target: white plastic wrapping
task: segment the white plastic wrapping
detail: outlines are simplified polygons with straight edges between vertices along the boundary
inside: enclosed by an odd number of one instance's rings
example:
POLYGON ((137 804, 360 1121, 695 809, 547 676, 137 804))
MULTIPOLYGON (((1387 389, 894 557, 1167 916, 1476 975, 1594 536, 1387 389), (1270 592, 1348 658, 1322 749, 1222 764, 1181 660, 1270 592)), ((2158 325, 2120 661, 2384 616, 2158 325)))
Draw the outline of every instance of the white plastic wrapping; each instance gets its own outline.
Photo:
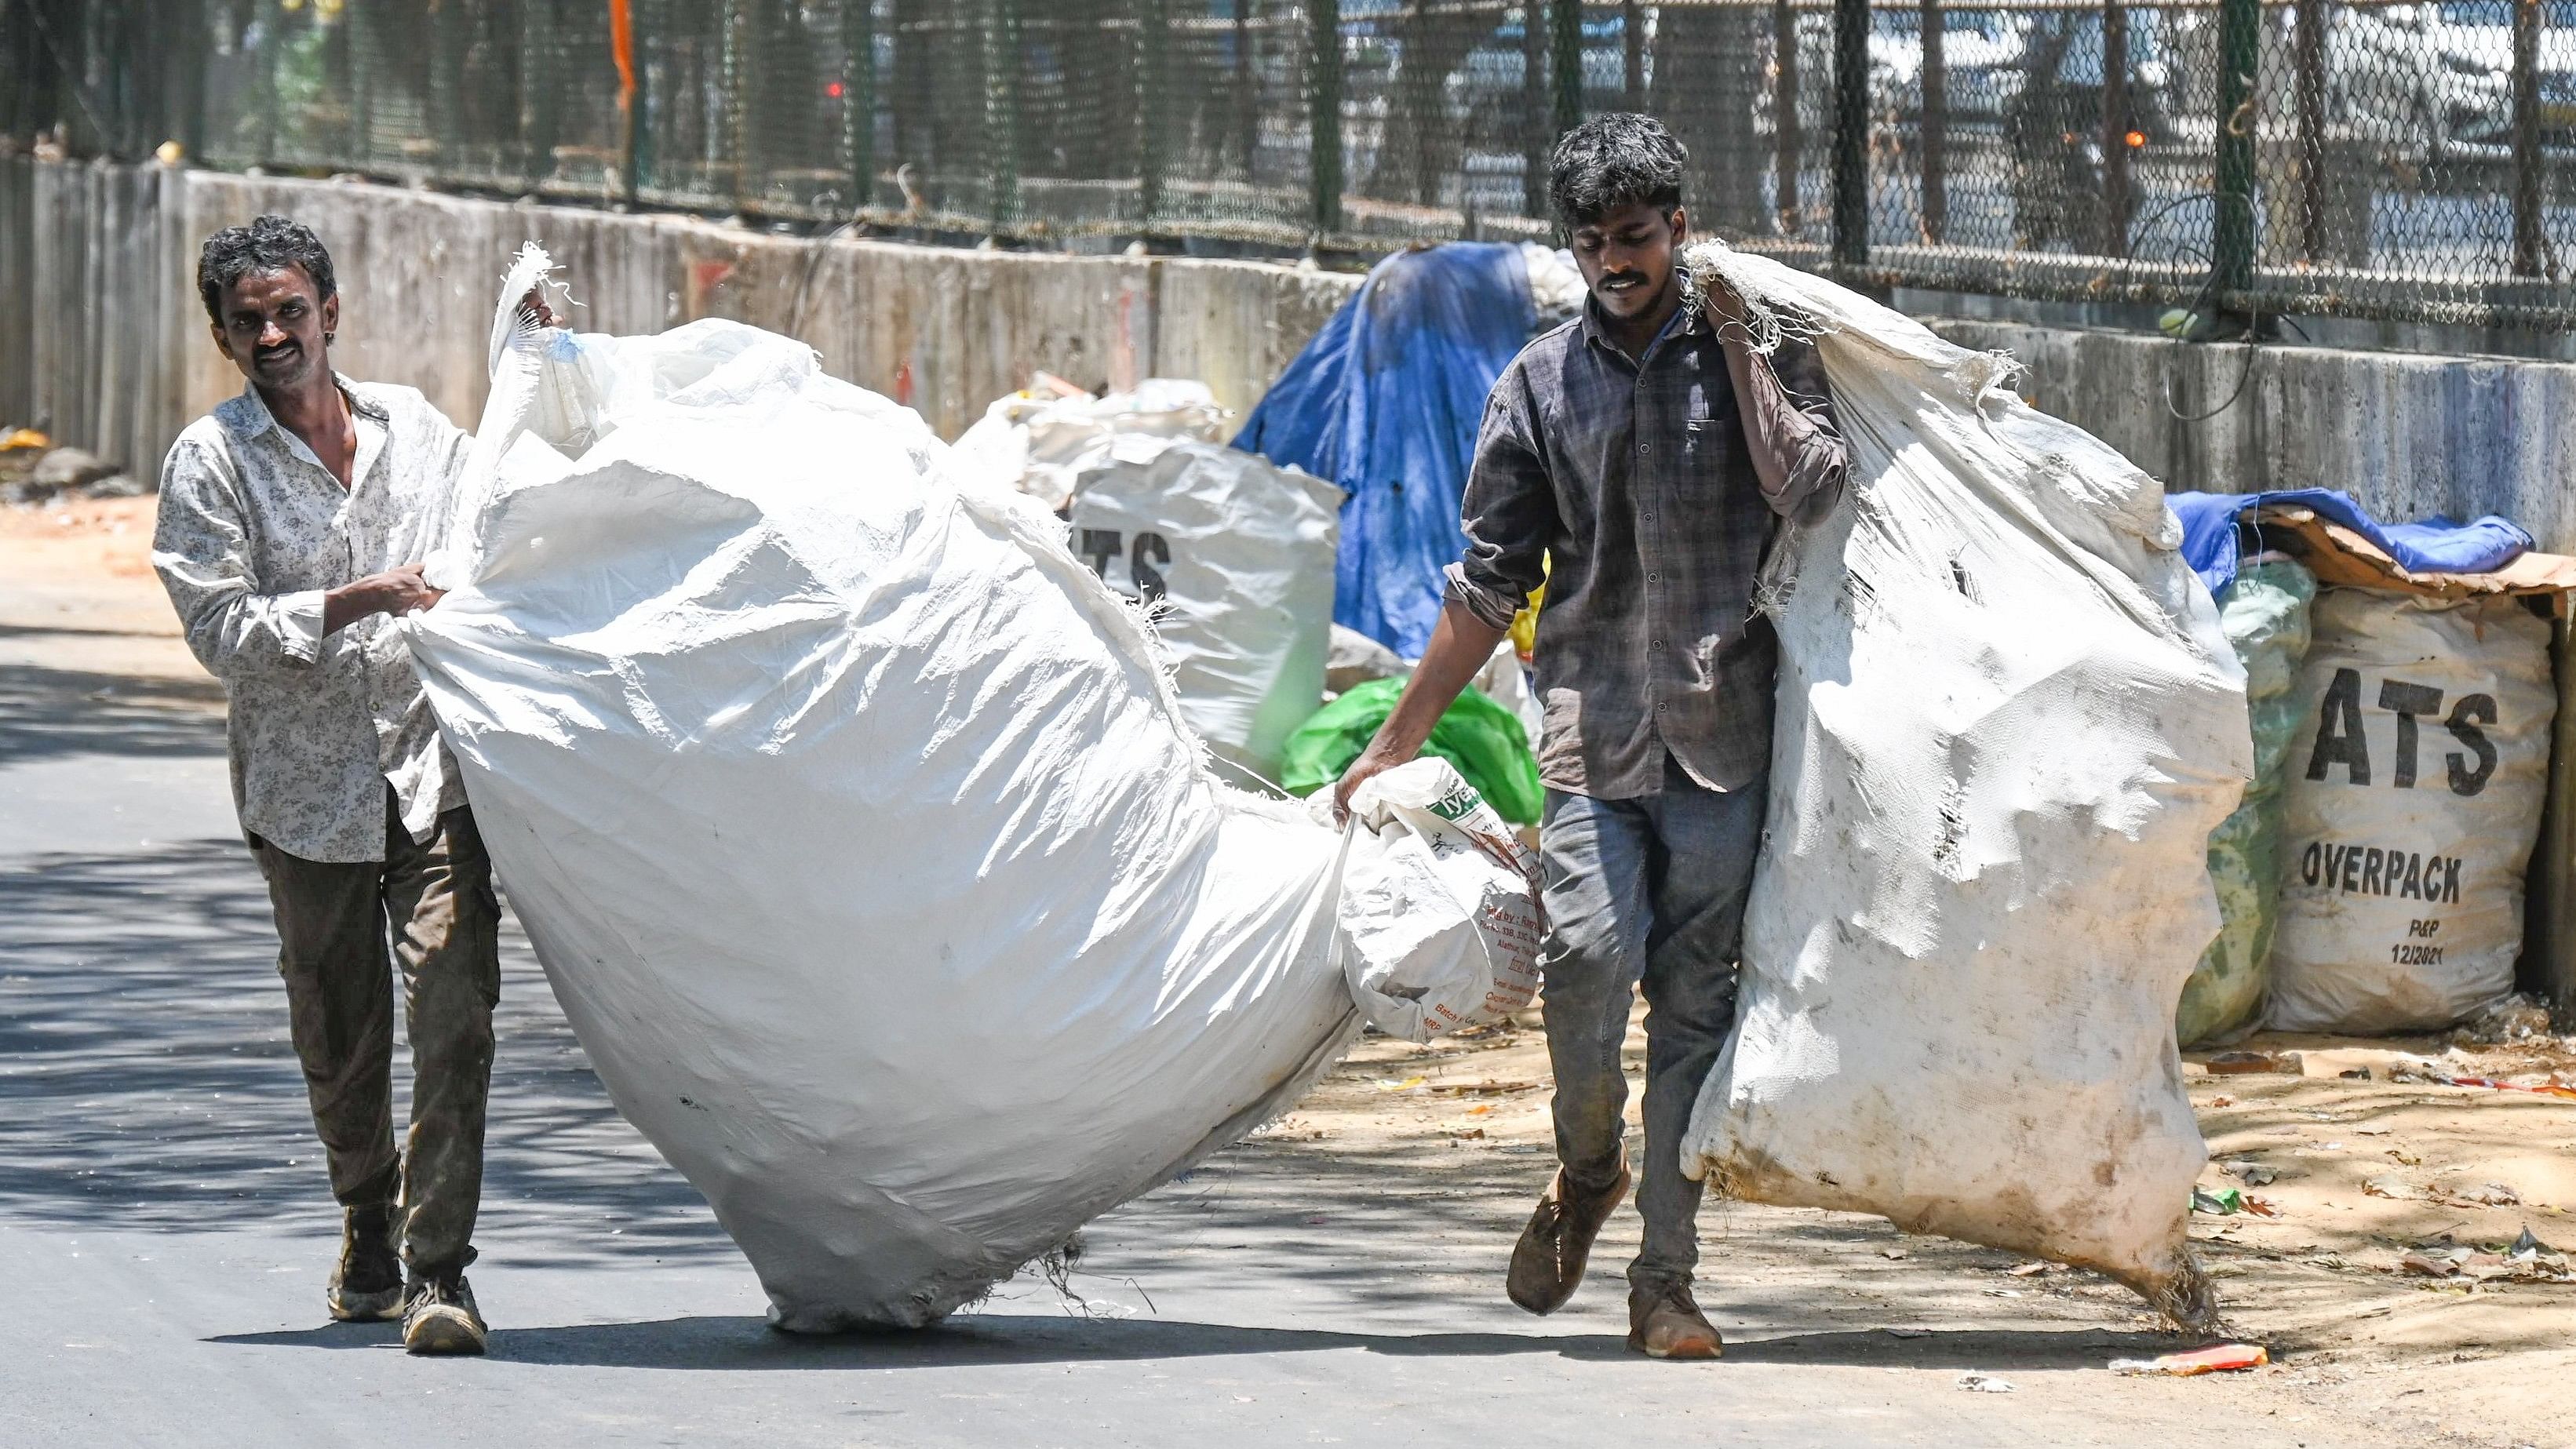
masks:
POLYGON ((2447 1027, 2512 991, 2523 938, 2526 869, 2539 829, 2557 699, 2548 653, 2550 626, 2513 597, 2431 600, 2359 589, 2324 590, 2315 604, 2313 644, 2299 676, 2299 727, 2287 756, 2281 914, 2273 949, 2269 1022, 2277 1029, 2377 1033, 2447 1027))
POLYGON ((1346 938, 1345 975, 1354 998, 1377 1029, 1416 1042, 1500 1020, 1531 1003, 1539 983, 1538 954, 1544 932, 1537 861, 1507 824, 1446 759, 1424 757, 1374 776, 1354 791, 1339 919, 1346 938))
POLYGON ((1703 245, 1693 258, 1816 337, 1852 457, 1850 493, 1821 525, 1782 538, 1764 591, 1782 641, 1770 812, 1747 918, 1740 1019, 1697 1104, 1683 1162, 1741 1198, 1881 1214, 1903 1226, 2102 1269, 2184 1320, 2206 1319, 2210 1299, 2185 1245, 2187 1203, 2206 1156, 2181 1079, 2172 1026, 2179 992, 2220 921, 2203 856, 2208 833, 2234 807, 2252 763, 2242 677, 2206 591, 2176 553, 2180 536, 2154 480, 2083 431, 2029 409, 2006 387, 2007 361, 1962 349, 1853 293, 1764 259, 1703 245))
POLYGON ((1335 834, 1211 776, 1135 614, 1064 548, 1062 523, 1025 498, 951 486, 918 418, 824 373, 804 345, 728 322, 701 322, 654 339, 517 337, 502 365, 449 558, 451 595, 410 622, 412 646, 499 871, 559 999, 617 1105, 706 1196, 761 1277, 777 1324, 796 1330, 925 1323, 968 1301, 1095 1215, 1149 1188, 1284 1107, 1358 1027, 1333 940, 1335 834))
POLYGON ((1333 607, 1341 489, 1329 482, 1222 444, 1177 440, 1143 463, 1109 462, 1089 470, 1070 510, 1073 549, 1113 590, 1149 607, 1170 658, 1183 717, 1221 760, 1249 771, 1254 780, 1276 780, 1284 741, 1321 705, 1333 607))

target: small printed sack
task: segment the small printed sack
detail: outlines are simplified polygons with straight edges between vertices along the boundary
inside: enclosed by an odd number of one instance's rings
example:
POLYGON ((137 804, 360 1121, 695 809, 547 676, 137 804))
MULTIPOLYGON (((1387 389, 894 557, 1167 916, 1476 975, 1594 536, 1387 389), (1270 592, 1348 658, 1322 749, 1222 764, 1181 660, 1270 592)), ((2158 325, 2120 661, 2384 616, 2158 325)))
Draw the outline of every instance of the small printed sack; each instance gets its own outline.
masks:
POLYGON ((1345 943, 1344 971, 1351 993, 1371 1023, 1387 1034, 1418 1042, 1500 1020, 1532 1002, 1538 983, 1538 954, 1544 930, 1536 859, 1483 797, 1444 759, 1425 757, 1375 776, 1354 792, 1338 916, 1345 943))

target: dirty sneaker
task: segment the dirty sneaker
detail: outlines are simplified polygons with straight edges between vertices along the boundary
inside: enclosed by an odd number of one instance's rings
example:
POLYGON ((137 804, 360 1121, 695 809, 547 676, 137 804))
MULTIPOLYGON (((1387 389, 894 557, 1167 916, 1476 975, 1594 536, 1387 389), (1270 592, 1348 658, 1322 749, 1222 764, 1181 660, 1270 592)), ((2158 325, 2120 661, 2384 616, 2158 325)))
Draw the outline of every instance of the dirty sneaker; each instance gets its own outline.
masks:
POLYGON ((346 1322, 380 1321, 401 1317, 403 1308, 403 1273, 394 1242, 394 1209, 389 1205, 346 1209, 340 1254, 326 1288, 326 1303, 332 1320, 346 1322))
POLYGON ((467 1282, 461 1274, 443 1278, 414 1279, 406 1296, 403 1314, 403 1341, 409 1353, 426 1355, 482 1354, 485 1350, 487 1331, 467 1282))
POLYGON ((1505 1287, 1512 1302, 1532 1314, 1546 1315, 1564 1304, 1582 1280, 1594 1240, 1612 1212, 1625 1197, 1632 1179, 1623 1153, 1616 1181, 1596 1194, 1584 1194, 1574 1188, 1562 1167, 1514 1247, 1505 1287))
POLYGON ((1673 1283, 1633 1285, 1630 1296, 1631 1330, 1627 1340, 1630 1348, 1657 1359, 1716 1359, 1722 1355, 1723 1340, 1698 1308, 1687 1284, 1673 1283))

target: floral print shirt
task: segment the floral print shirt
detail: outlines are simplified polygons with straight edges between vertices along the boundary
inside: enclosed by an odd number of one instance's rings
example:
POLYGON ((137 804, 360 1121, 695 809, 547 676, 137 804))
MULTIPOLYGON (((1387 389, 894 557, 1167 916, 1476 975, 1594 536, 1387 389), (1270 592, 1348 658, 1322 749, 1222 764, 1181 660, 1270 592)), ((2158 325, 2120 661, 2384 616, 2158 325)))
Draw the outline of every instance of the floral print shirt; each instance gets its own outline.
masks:
POLYGON ((472 440, 416 391, 340 378, 359 435, 350 488, 344 489, 304 442, 276 421, 253 386, 184 431, 165 461, 152 557, 196 657, 228 690, 230 771, 242 827, 292 855, 319 862, 378 862, 385 857, 389 785, 404 829, 426 841, 440 813, 465 803, 455 765, 440 739, 398 621, 379 613, 324 635, 324 593, 360 577, 423 559, 445 531, 447 502, 472 440))

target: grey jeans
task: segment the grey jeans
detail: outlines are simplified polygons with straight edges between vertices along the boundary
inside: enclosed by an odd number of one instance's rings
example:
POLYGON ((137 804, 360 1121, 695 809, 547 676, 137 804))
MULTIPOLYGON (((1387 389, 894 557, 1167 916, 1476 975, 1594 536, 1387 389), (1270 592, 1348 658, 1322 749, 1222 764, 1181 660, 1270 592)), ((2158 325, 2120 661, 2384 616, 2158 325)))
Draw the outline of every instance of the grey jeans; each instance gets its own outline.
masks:
POLYGON ((1667 757, 1663 793, 1631 800, 1603 800, 1551 791, 1546 795, 1540 832, 1549 938, 1542 952, 1543 1014, 1555 1079, 1553 1114, 1559 1159, 1577 1188, 1604 1188, 1617 1176, 1628 1086, 1620 1063, 1634 989, 1643 986, 1648 1046, 1637 1201, 1644 1227, 1641 1251, 1627 1273, 1632 1284, 1688 1282, 1697 1262, 1696 1214, 1703 1186, 1680 1171, 1679 1144, 1694 1103, 1734 1021, 1742 921, 1766 809, 1768 781, 1758 778, 1740 790, 1719 793, 1697 784, 1667 757))
POLYGON ((441 813, 430 841, 413 842, 388 793, 386 860, 345 865, 304 860, 254 836, 250 843, 272 894, 291 1029, 335 1196, 348 1209, 400 1205, 404 1262, 415 1277, 451 1276, 470 1263, 482 1175, 486 1104, 495 1044, 491 1021, 499 990, 498 909, 488 860, 469 808, 441 813), (398 1154, 390 1122, 394 968, 400 968, 414 1069, 409 1142, 398 1154))

